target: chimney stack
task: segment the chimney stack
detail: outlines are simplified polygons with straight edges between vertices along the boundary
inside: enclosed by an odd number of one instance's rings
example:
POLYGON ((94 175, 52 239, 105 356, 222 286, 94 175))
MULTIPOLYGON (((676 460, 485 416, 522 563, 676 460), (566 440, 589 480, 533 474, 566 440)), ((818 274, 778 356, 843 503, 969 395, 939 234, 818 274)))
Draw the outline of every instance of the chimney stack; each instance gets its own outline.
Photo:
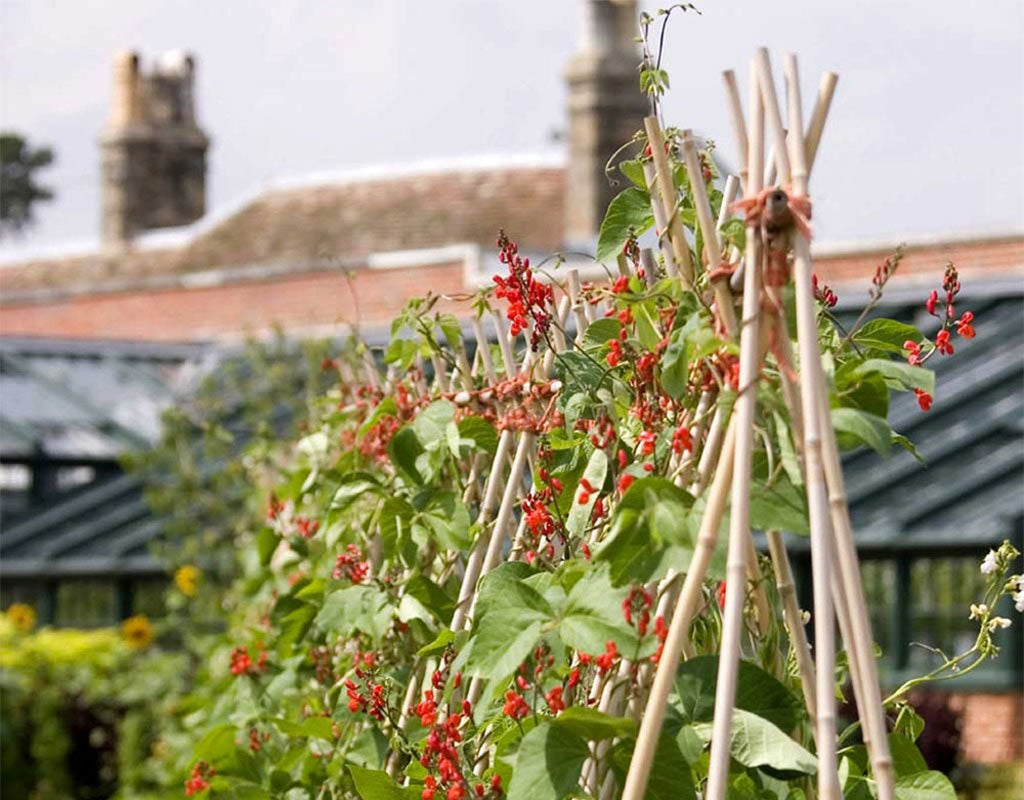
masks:
POLYGON ((146 75, 141 71, 138 53, 121 52, 115 57, 113 99, 109 121, 100 138, 102 185, 102 236, 105 244, 112 247, 125 247, 135 235, 150 229, 184 225, 199 219, 205 212, 206 152, 210 141, 196 123, 194 105, 194 59, 180 50, 163 54, 152 71, 146 75))
POLYGON ((648 112, 648 102, 639 89, 639 71, 640 52, 634 37, 639 33, 636 0, 584 0, 585 14, 581 50, 570 62, 567 75, 569 87, 569 159, 566 198, 566 244, 592 248, 608 203, 618 191, 609 184, 604 168, 611 155, 641 127, 643 118, 648 112))

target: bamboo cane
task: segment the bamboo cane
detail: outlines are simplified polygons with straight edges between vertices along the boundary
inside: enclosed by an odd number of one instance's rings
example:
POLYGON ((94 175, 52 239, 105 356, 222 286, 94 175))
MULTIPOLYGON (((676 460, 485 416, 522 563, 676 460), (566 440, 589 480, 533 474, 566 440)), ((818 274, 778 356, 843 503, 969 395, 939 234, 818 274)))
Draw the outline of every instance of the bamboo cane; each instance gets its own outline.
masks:
MULTIPOLYGON (((749 524, 750 486, 757 382, 760 374, 759 340, 761 241, 757 226, 747 224, 746 272, 744 277, 743 320, 740 337, 740 390, 734 411, 736 435, 730 510, 729 548, 727 562, 727 584, 734 588, 726 594, 716 689, 708 778, 705 796, 711 800, 723 800, 726 793, 730 761, 731 733, 743 629, 744 586, 747 575, 747 541, 750 537, 749 524)), ((751 81, 748 140, 748 197, 753 197, 760 188, 757 183, 763 156, 763 105, 755 81, 751 81)))
POLYGON ((723 76, 729 108, 731 113, 733 128, 736 140, 739 164, 738 170, 741 189, 746 192, 748 169, 747 163, 748 149, 747 129, 744 118, 740 96, 735 74, 731 69, 723 72, 723 76))
MULTIPOLYGON (((716 222, 713 216, 691 131, 687 130, 682 133, 682 149, 685 167, 689 177, 692 196, 697 214, 698 223, 703 237, 704 248, 707 253, 709 270, 715 270, 722 266, 723 260, 718 235, 716 222)), ((727 276, 723 276, 711 281, 719 314, 729 336, 733 338, 737 335, 737 323, 727 276)))
POLYGON ((648 116, 643 120, 654 163, 657 177, 657 184, 668 226, 669 236, 675 259, 680 270, 680 276, 685 288, 689 289, 693 287, 695 276, 694 268, 683 230, 681 218, 676 208, 677 196, 670 166, 665 149, 665 140, 656 116, 648 116))
POLYGON ((672 252, 671 245, 667 243, 669 223, 669 218, 666 214, 664 206, 657 191, 657 178, 656 169, 653 163, 645 161, 642 166, 651 201, 651 205, 657 231, 659 248, 664 258, 667 274, 671 277, 679 277, 679 269, 672 252))
MULTIPOLYGON (((835 539, 838 570, 845 591, 850 619, 850 635, 845 638, 848 643, 854 642, 853 659, 858 663, 861 680, 862 692, 857 699, 859 713, 864 720, 864 736, 879 792, 879 800, 893 800, 895 796, 893 765, 887 737, 887 732, 876 664, 872 646, 873 638, 863 590, 834 429, 828 425, 823 438, 823 458, 835 539)), ((828 418, 828 397, 823 391, 819 398, 820 410, 823 420, 828 418)))
MULTIPOLYGON (((833 683, 835 656, 835 624, 829 577, 831 573, 831 521, 822 462, 822 419, 817 405, 822 378, 811 276, 811 262, 807 239, 798 231, 794 231, 796 309, 801 370, 800 381, 804 428, 806 479, 811 532, 812 566, 814 577, 814 617, 815 629, 818 774, 818 792, 821 800, 837 800, 841 795, 838 779, 836 749, 836 704, 833 683)), ((799 195, 806 194, 807 174, 798 82, 791 85, 789 100, 792 153, 787 153, 784 133, 767 51, 761 48, 757 56, 758 77, 777 150, 776 158, 780 179, 799 195), (790 168, 790 154, 796 170, 790 168)))

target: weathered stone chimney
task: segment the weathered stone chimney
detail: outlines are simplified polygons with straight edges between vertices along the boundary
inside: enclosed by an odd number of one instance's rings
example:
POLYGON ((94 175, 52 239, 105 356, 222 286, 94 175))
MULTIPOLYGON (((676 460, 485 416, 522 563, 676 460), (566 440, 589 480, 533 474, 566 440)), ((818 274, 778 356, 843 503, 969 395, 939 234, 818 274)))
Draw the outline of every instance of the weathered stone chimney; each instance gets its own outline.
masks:
POLYGON ((150 229, 183 225, 199 219, 205 212, 206 152, 210 141, 196 123, 193 97, 195 65, 192 57, 180 51, 172 51, 161 56, 150 74, 143 74, 137 52, 122 52, 116 56, 114 66, 114 92, 109 121, 100 138, 102 158, 102 236, 105 244, 116 247, 126 245, 137 234, 150 229))
POLYGON ((605 175, 604 168, 611 155, 641 127, 648 108, 647 99, 640 93, 638 68, 640 53, 635 38, 639 32, 636 0, 584 0, 585 15, 581 50, 570 62, 567 75, 569 90, 569 157, 566 199, 566 242, 570 245, 592 245, 600 226, 607 205, 616 192, 605 175))

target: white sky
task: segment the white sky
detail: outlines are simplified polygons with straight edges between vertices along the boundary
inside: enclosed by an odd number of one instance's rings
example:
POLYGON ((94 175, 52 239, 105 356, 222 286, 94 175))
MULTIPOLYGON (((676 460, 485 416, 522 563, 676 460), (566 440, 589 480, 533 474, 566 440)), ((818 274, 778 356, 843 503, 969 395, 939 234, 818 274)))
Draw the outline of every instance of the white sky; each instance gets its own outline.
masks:
MULTIPOLYGON (((161 51, 183 47, 197 54, 199 119, 211 137, 208 208, 214 210, 273 179, 373 163, 405 162, 440 156, 552 150, 551 131, 565 129, 564 67, 579 41, 582 0, 373 0, 210 0, 202 3, 165 0, 0 0, 0 124, 56 148, 59 164, 45 175, 59 199, 39 209, 40 224, 18 243, 18 249, 94 239, 98 232, 98 135, 109 107, 112 53, 124 47, 139 48, 148 64, 161 51)), ((673 15, 665 62, 674 86, 666 105, 668 122, 714 137, 728 159, 734 147, 719 73, 732 66, 745 84, 748 60, 757 46, 799 53, 806 101, 811 102, 822 70, 838 71, 840 82, 812 185, 817 239, 827 241, 1002 230, 1024 225, 1024 4, 1017 0, 849 0, 845 2, 714 0, 699 3, 704 15, 673 15)))

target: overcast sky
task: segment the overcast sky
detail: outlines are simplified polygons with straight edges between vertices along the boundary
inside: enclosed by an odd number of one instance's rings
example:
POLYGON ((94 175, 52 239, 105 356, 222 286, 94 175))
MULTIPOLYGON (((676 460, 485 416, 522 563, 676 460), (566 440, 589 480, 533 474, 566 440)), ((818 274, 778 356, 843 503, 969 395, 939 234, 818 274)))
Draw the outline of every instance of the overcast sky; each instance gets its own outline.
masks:
MULTIPOLYGON (((211 137, 208 207, 214 210, 272 180, 358 165, 405 162, 436 156, 550 151, 559 147, 551 133, 565 129, 564 66, 579 44, 582 0, 373 0, 210 0, 202 3, 177 0, 0 0, 0 124, 56 148, 59 164, 45 175, 59 199, 39 210, 40 223, 18 248, 86 241, 98 237, 98 134, 109 108, 112 54, 123 47, 139 48, 147 64, 161 51, 183 47, 197 54, 199 119, 211 137)), ((1024 222, 1024 4, 1017 0, 869 0, 781 2, 711 0, 699 3, 704 15, 673 16, 665 59, 674 86, 666 105, 668 122, 712 136, 727 159, 734 149, 719 73, 732 66, 745 83, 747 63, 756 46, 798 53, 808 103, 824 69, 840 73, 839 87, 812 184, 818 240, 840 241, 1019 228, 1024 222)))

